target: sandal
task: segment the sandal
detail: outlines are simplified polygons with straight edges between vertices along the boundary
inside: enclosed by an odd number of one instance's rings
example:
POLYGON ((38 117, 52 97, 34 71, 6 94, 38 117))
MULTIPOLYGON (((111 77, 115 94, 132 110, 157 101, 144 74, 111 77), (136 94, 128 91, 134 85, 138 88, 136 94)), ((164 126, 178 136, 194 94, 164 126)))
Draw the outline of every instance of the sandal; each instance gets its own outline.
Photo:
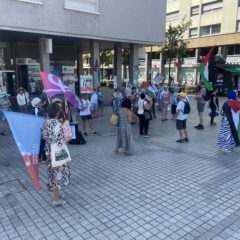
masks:
POLYGON ((59 206, 63 206, 66 202, 64 200, 60 199, 61 200, 55 201, 53 200, 52 202, 53 206, 58 207, 59 206))

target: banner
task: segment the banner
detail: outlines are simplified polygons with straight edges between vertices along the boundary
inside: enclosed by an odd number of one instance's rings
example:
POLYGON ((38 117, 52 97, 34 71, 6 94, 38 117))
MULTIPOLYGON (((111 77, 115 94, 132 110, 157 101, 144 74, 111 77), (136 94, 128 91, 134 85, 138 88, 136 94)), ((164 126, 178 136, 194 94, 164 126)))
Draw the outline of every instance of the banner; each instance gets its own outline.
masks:
POLYGON ((58 78, 52 74, 47 72, 40 72, 41 77, 43 82, 44 88, 46 91, 47 96, 50 98, 58 94, 63 94, 66 100, 72 104, 74 106, 80 109, 83 109, 82 104, 78 97, 76 95, 70 88, 63 84, 63 82, 58 78))
POLYGON ((14 138, 19 150, 26 165, 29 173, 33 181, 34 185, 37 190, 41 190, 41 186, 39 178, 39 154, 40 142, 41 132, 40 130, 45 120, 44 118, 39 117, 32 115, 7 111, 3 111, 7 119, 14 138))
POLYGON ((80 78, 80 92, 83 93, 92 93, 93 91, 93 76, 91 75, 81 75, 80 78))

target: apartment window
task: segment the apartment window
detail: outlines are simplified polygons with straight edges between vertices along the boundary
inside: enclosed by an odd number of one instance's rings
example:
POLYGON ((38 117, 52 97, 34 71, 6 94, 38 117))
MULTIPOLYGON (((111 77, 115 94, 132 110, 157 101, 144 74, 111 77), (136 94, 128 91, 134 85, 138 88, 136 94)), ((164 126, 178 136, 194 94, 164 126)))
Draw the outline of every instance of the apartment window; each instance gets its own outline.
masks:
POLYGON ((189 38, 199 37, 198 36, 198 28, 191 28, 189 31, 189 38))
POLYGON ((240 32, 240 21, 239 19, 236 23, 236 31, 239 32, 240 32))
POLYGON ((200 30, 200 36, 212 35, 215 34, 220 33, 221 29, 221 24, 214 24, 216 25, 212 25, 201 27, 200 30))
POLYGON ((168 21, 177 20, 179 16, 179 11, 174 11, 176 12, 167 13, 166 17, 166 21, 168 21))
POLYGON ((81 11, 91 13, 98 13, 98 0, 65 0, 65 8, 73 10, 81 11))
POLYGON ((195 6, 191 7, 191 16, 198 15, 199 13, 199 6, 195 6))
POLYGON ((202 13, 203 13, 216 10, 219 9, 221 9, 223 6, 223 2, 222 0, 220 1, 216 1, 211 3, 203 4, 202 7, 202 13))
POLYGON ((42 1, 43 0, 17 0, 17 1, 30 3, 41 4, 43 4, 42 1))

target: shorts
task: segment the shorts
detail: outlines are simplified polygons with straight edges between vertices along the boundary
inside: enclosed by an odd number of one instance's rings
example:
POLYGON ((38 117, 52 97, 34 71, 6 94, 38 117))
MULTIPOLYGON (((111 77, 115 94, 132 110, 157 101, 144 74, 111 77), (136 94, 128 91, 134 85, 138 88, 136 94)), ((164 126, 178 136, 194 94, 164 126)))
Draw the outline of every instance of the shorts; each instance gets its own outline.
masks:
POLYGON ((96 111, 98 106, 98 104, 96 103, 91 103, 91 109, 92 111, 96 111))
POLYGON ((91 114, 89 115, 85 115, 81 116, 81 119, 84 121, 92 119, 92 115, 91 114))
POLYGON ((177 119, 176 124, 176 128, 177 130, 181 130, 186 129, 186 118, 185 120, 181 120, 177 119))
POLYGON ((203 103, 197 102, 197 109, 199 113, 203 113, 204 111, 205 103, 203 103))

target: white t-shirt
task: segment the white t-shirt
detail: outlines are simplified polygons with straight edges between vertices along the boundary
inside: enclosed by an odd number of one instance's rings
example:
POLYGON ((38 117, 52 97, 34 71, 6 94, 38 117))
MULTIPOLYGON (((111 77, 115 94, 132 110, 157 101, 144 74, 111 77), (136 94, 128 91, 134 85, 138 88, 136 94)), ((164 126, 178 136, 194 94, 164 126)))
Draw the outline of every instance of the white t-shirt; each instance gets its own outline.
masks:
POLYGON ((138 112, 136 113, 140 114, 144 114, 144 107, 147 103, 147 101, 143 99, 140 98, 138 101, 138 112))
POLYGON ((95 91, 92 95, 90 100, 91 104, 97 104, 98 102, 98 95, 95 91))
POLYGON ((184 112, 184 108, 186 100, 180 100, 177 105, 176 111, 180 110, 180 111, 177 117, 178 120, 183 120, 187 119, 187 114, 182 113, 184 112))
POLYGON ((29 96, 28 93, 23 93, 25 94, 20 95, 22 94, 17 94, 17 102, 19 106, 23 106, 27 104, 28 104, 29 100, 29 96))
POLYGON ((82 99, 81 101, 83 105, 83 107, 84 109, 80 111, 80 116, 84 116, 89 115, 91 114, 90 107, 90 101, 88 100, 82 99))

